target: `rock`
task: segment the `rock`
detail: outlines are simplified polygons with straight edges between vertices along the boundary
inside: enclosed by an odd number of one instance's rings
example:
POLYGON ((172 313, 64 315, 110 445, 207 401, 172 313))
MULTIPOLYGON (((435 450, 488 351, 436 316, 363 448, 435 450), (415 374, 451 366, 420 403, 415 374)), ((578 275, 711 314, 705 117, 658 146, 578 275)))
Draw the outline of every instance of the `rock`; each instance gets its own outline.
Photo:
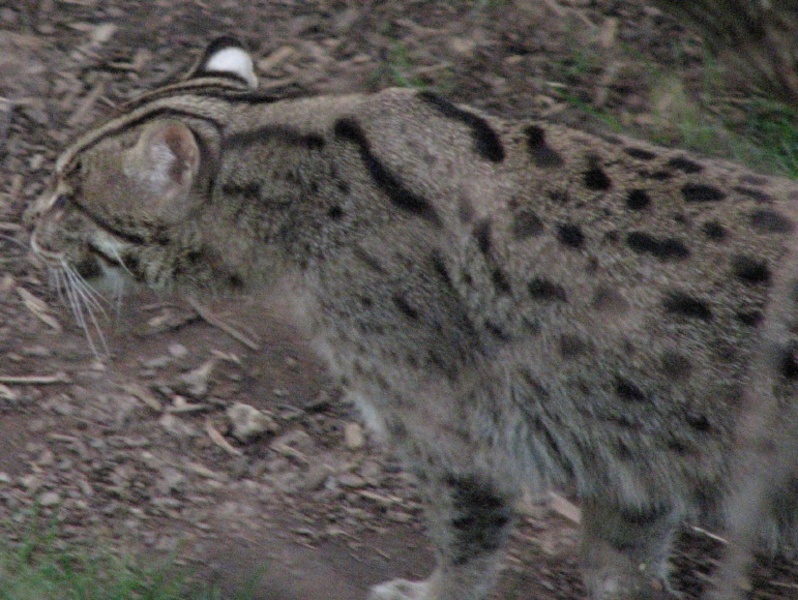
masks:
POLYGON ((217 358, 211 358, 199 367, 187 372, 180 376, 180 381, 185 387, 188 394, 196 398, 204 397, 208 391, 208 381, 217 362, 217 358))
POLYGON ((171 343, 168 348, 168 353, 173 357, 179 359, 183 358, 189 354, 189 351, 187 347, 179 343, 171 343))
POLYGON ((327 479, 331 474, 331 468, 324 464, 313 464, 307 471, 302 478, 301 489, 305 491, 314 491, 322 488, 324 485, 327 479))
POLYGON ((181 472, 173 467, 167 466, 162 469, 161 473, 161 477, 156 483, 156 488, 161 494, 166 495, 175 492, 182 492, 186 482, 186 476, 181 472))
POLYGON ((365 437, 362 426, 355 422, 348 422, 344 428, 344 439, 346 447, 351 450, 357 450, 363 447, 365 441, 365 437))
POLYGON ((32 474, 21 477, 19 481, 22 487, 23 487, 30 493, 37 491, 42 485, 41 479, 35 475, 32 474))
POLYGON ((51 507, 56 505, 61 502, 61 497, 58 493, 54 492, 44 492, 39 498, 39 504, 43 507, 51 507))
POLYGON ((195 437, 199 435, 199 431, 196 428, 175 416, 167 413, 160 417, 158 423, 170 434, 178 438, 182 438, 195 437))
POLYGON ((242 442, 248 442, 267 433, 275 433, 278 429, 277 423, 272 416, 249 405, 238 402, 227 408, 226 414, 231 424, 231 432, 234 437, 242 442))
POLYGON ((141 364, 144 369, 151 370, 155 370, 162 369, 169 365, 172 361, 172 357, 168 355, 163 355, 141 361, 141 364))
POLYGON ((366 483, 363 478, 357 475, 350 473, 345 473, 337 476, 336 478, 338 482, 342 487, 351 488, 361 488, 365 487, 366 483))

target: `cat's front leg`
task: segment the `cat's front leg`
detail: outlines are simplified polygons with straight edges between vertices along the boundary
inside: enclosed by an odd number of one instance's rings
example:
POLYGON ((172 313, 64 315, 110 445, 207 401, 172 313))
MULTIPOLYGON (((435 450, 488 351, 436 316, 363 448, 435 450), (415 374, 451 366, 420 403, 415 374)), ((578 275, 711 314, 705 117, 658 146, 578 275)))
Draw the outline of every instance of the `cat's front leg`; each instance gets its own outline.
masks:
POLYGON ((483 600, 487 598, 495 582, 502 549, 513 521, 513 496, 500 492, 484 476, 444 474, 421 474, 422 494, 426 497, 429 533, 435 547, 437 565, 429 579, 421 582, 395 580, 373 587, 368 600, 483 600))
POLYGON ((596 499, 584 499, 583 504, 583 536, 581 552, 584 570, 585 582, 590 600, 674 600, 679 596, 670 588, 668 574, 668 562, 674 530, 680 516, 668 507, 631 508, 596 499))

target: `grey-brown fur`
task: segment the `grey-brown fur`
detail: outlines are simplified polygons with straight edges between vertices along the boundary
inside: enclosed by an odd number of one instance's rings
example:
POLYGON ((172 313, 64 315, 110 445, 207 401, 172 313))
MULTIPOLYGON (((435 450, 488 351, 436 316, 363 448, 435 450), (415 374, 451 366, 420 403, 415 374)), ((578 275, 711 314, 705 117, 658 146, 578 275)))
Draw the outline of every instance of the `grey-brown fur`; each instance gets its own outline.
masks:
MULTIPOLYGON (((487 597, 520 490, 572 484, 584 503, 586 581, 592 599, 648 598, 663 592, 672 529, 685 517, 717 521, 738 469, 736 430, 751 414, 761 413, 776 438, 794 441, 798 337, 793 333, 798 185, 756 176, 726 162, 708 160, 624 138, 605 139, 544 122, 510 123, 420 92, 394 89, 375 94, 266 102, 227 81, 213 95, 178 86, 153 95, 79 141, 59 161, 57 190, 39 203, 35 247, 54 266, 61 255, 88 277, 115 267, 112 249, 136 278, 149 284, 249 291, 279 283, 294 293, 298 318, 373 427, 404 456, 430 500, 430 529, 439 564, 428 584, 392 583, 374 589, 372 599, 478 600, 487 597), (147 175, 158 159, 169 163, 158 178, 147 175), (162 152, 148 154, 150 136, 162 152)), ((786 508, 769 541, 791 541, 794 507, 786 508)), ((748 430, 755 446, 763 429, 762 423, 748 430)))

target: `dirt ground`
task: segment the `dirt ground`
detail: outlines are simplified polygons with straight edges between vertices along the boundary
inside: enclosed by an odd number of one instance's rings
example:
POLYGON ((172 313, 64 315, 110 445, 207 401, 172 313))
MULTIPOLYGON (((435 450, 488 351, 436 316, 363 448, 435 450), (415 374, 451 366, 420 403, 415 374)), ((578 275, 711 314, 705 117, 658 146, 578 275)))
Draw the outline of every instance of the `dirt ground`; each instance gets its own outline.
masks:
MULTIPOLYGON (((704 75, 701 42, 660 13, 640 3, 608 0, 428 1, 272 1, 0 0, 0 538, 16 544, 30 531, 32 517, 56 522, 63 543, 106 546, 150 558, 175 552, 205 578, 229 590, 251 584, 258 600, 362 599, 369 585, 397 576, 417 578, 427 575, 432 559, 420 522, 421 509, 410 478, 370 439, 295 331, 282 318, 281 298, 235 299, 157 297, 145 291, 132 293, 101 322, 110 356, 99 360, 43 272, 28 260, 22 211, 47 186, 54 156, 77 132, 127 98, 182 73, 210 38, 231 32, 247 42, 255 55, 262 87, 278 93, 298 90, 309 93, 376 90, 391 85, 425 86, 506 117, 538 114, 592 128, 592 112, 608 112, 629 131, 646 135, 656 125, 658 141, 668 141, 667 117, 682 97, 701 98, 704 75), (263 434, 244 441, 235 437, 227 408, 237 402, 262 411, 263 434)), ((497 598, 544 600, 582 598, 576 556, 578 511, 562 498, 530 498, 512 542, 497 598)), ((679 545, 678 584, 688 598, 699 595, 721 544, 702 531, 687 529, 679 545)), ((756 598, 798 598, 798 571, 792 562, 762 565, 756 577, 756 598)))

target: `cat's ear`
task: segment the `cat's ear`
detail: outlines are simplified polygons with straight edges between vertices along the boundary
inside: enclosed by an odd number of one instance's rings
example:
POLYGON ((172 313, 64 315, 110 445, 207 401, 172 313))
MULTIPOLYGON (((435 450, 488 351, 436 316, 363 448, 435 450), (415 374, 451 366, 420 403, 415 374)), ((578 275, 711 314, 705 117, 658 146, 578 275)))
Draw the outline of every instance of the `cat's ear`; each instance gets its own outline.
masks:
POLYGON ((194 133, 184 124, 176 120, 159 120, 147 124, 141 134, 137 143, 124 154, 124 172, 141 186, 148 196, 146 200, 148 209, 161 216, 182 216, 190 203, 191 192, 200 167, 200 151, 194 133))
POLYGON ((254 71, 254 64, 250 55, 236 38, 229 36, 225 36, 216 39, 209 44, 200 60, 191 72, 189 78, 211 75, 221 75, 234 78, 245 83, 252 89, 257 88, 258 81, 254 71))

